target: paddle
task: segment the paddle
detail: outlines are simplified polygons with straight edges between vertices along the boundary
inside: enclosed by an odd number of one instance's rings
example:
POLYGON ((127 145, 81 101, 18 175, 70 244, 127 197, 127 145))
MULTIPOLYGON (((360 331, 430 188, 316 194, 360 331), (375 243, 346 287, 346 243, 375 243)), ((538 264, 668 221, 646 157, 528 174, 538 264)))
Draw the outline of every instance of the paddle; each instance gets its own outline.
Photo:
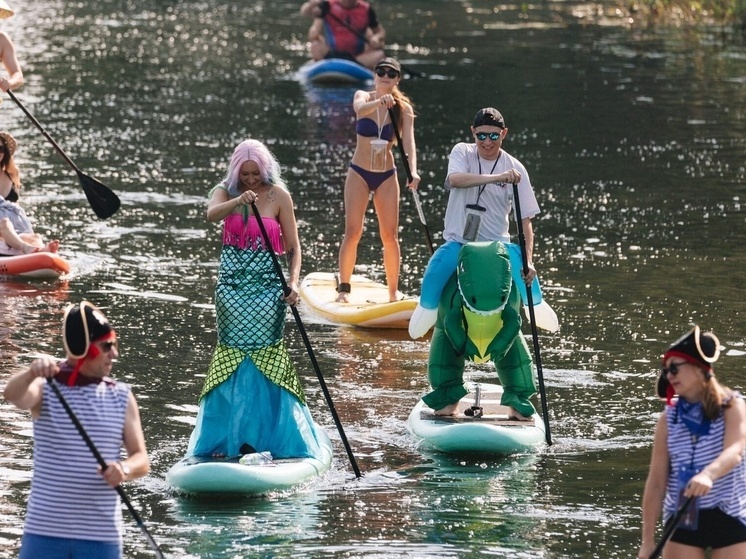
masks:
MULTIPOLYGON (((329 408, 357 479, 361 477, 361 473, 354 457, 353 453, 334 405, 323 376, 315 356, 306 331, 302 323, 298 310, 295 305, 291 305, 290 308, 294 317, 317 376, 329 408)), ((260 214, 256 204, 252 202, 251 207, 262 235, 264 241, 271 256, 275 270, 282 284, 283 290, 286 296, 291 292, 279 262, 271 246, 270 240, 265 228, 260 214)))
MULTIPOLYGON (((47 377, 47 381, 90 450, 103 471, 109 466, 106 463, 91 439, 52 378, 47 377)), ((119 485, 114 488, 117 492, 146 538, 157 558, 163 559, 164 557, 159 547, 147 529, 143 521, 127 497, 122 487, 119 485)))
POLYGON ((117 195, 110 189, 95 179, 83 173, 47 132, 39 122, 25 107, 17 98, 11 90, 8 91, 9 96, 35 125, 63 158, 73 169, 77 175, 82 188, 94 213, 101 219, 107 219, 117 212, 120 207, 121 203, 117 195))
POLYGON ((690 495, 684 502, 678 510, 666 528, 658 544, 651 554, 649 559, 657 559, 668 541, 687 512, 690 505, 694 499, 694 497, 690 495))
MULTIPOLYGON (((330 11, 325 14, 321 14, 323 18, 327 15, 331 17, 362 40, 367 44, 371 44, 370 43, 369 39, 363 34, 359 31, 353 27, 347 22, 341 19, 330 11)), ((414 70, 403 65, 401 65, 402 70, 406 71, 411 77, 426 77, 424 73, 414 70)))
MULTIPOLYGON (((546 441, 548 445, 552 444, 550 429, 547 403, 540 352, 535 314, 533 304, 533 296, 531 286, 526 286, 527 299, 533 342, 541 400, 543 418, 545 429, 546 441)), ((512 183, 515 218, 517 225, 519 244, 521 250, 523 269, 523 275, 528 274, 529 270, 525 236, 524 234, 517 183, 512 183)))
MULTIPOLYGON (((392 108, 388 108, 388 112, 397 141, 397 143, 404 168, 409 182, 412 182, 412 176, 407 155, 405 151, 400 133, 396 124, 395 117, 392 108)), ((418 191, 410 188, 415 204, 426 238, 426 242, 431 256, 434 252, 433 243, 425 218, 420 201, 418 191)))

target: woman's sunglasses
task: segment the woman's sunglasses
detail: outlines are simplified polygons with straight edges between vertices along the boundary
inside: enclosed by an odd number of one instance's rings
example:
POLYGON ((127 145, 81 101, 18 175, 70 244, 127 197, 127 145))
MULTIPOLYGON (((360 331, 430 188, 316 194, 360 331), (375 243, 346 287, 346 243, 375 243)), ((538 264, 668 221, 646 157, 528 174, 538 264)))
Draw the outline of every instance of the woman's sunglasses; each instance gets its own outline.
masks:
POLYGON ((664 375, 669 373, 673 376, 677 375, 679 371, 679 368, 687 363, 685 360, 684 362, 670 363, 668 367, 662 366, 661 371, 664 375))
POLYGON ((491 141, 495 142, 499 140, 501 136, 501 132, 492 132, 488 133, 482 132, 477 132, 475 135, 479 141, 485 141, 488 137, 491 141))
POLYGON ((382 77, 386 76, 391 79, 395 79, 396 78, 400 75, 397 71, 392 69, 386 70, 382 68, 377 68, 375 72, 377 76, 382 77))

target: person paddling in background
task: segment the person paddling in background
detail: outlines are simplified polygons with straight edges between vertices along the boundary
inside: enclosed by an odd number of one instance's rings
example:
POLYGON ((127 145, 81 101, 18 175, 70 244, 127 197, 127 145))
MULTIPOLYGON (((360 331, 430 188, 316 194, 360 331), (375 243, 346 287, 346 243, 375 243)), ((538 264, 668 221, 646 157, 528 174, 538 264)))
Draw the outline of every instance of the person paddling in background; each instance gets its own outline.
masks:
POLYGON ((322 451, 301 383, 284 343, 286 304, 296 305, 298 298, 301 252, 292 198, 281 176, 280 165, 264 144, 256 140, 247 140, 235 147, 226 178, 211 191, 206 219, 214 223, 223 222, 222 247, 215 296, 218 338, 201 395, 196 423, 188 445, 187 456, 228 457, 268 452, 275 458, 320 457, 322 451), (290 293, 284 296, 282 284, 275 270, 271 251, 287 256, 290 293), (253 212, 252 204, 256 205, 270 241, 268 247, 253 212))
POLYGON ((720 345, 717 336, 696 326, 666 349, 657 383, 657 395, 668 402, 656 425, 650 466, 642 501, 642 540, 637 559, 648 559, 655 549, 655 528, 662 511, 668 525, 687 497, 693 497, 694 501, 663 549, 663 559, 704 558, 707 550, 711 549, 711 559, 734 559, 746 557, 746 462, 744 458, 746 446, 746 407, 742 395, 720 384, 715 376, 713 366, 720 354, 720 345))
POLYGON ((313 60, 320 60, 326 58, 343 58, 353 60, 368 68, 372 68, 385 56, 384 52, 385 30, 378 20, 375 10, 369 3, 362 0, 309 0, 301 6, 300 12, 302 16, 315 18, 308 32, 310 54, 313 60))
POLYGON ((400 261, 400 248, 398 236, 399 218, 399 184, 392 149, 395 138, 394 125, 400 130, 405 151, 408 155, 412 178, 409 188, 416 189, 420 181, 418 172, 414 130, 414 112, 412 103, 400 90, 398 85, 402 78, 400 63, 392 58, 385 58, 376 65, 373 91, 357 90, 352 104, 356 115, 356 146, 344 185, 345 231, 339 252, 339 277, 337 302, 348 302, 351 290, 350 281, 357 258, 357 248, 362 235, 366 208, 372 195, 383 246, 383 259, 390 301, 400 300, 405 296, 398 290, 400 261), (395 123, 390 122, 389 108, 393 109, 395 123))
POLYGON ((59 248, 59 241, 54 240, 45 244, 41 235, 34 233, 31 223, 24 211, 17 203, 21 186, 19 170, 14 160, 14 156, 17 146, 16 140, 8 132, 0 131, 0 256, 27 254, 40 251, 51 252, 57 252, 59 248))
POLYGON ((30 410, 33 421, 33 475, 19 559, 60 559, 79 558, 120 559, 122 555, 122 520, 120 499, 113 486, 148 475, 150 467, 137 403, 129 386, 110 377, 114 362, 119 355, 116 333, 102 312, 88 301, 67 308, 63 318, 62 335, 67 358, 64 362, 47 356, 34 360, 28 369, 11 376, 4 390, 4 398, 22 410, 30 410), (107 464, 103 471, 47 380, 52 379, 107 464), (122 444, 126 451, 126 458, 121 457, 122 444))
POLYGON ((445 216, 443 237, 446 242, 438 248, 430 259, 423 277, 420 300, 410 320, 409 329, 410 336, 415 339, 424 335, 436 322, 438 305, 443 288, 456 269, 459 251, 465 243, 476 241, 503 241, 509 250, 514 280, 525 302, 525 285, 535 284, 532 290, 535 304, 541 303, 541 298, 533 262, 534 233, 531 221, 540 211, 527 171, 520 161, 501 148, 508 133, 504 118, 496 108, 488 107, 477 111, 471 126, 474 143, 461 142, 455 145, 450 154, 445 186, 449 193, 445 216), (521 262, 520 247, 510 243, 509 223, 513 200, 512 183, 517 183, 529 270, 524 277, 521 262))
MULTIPOLYGON (((0 90, 5 92, 19 88, 24 83, 24 79, 22 71, 16 55, 15 47, 11 39, 8 34, 0 30, 0 57, 8 75, 7 76, 0 76, 0 90)), ((10 7, 4 0, 0 0, 0 19, 5 19, 14 15, 14 11, 10 7)))

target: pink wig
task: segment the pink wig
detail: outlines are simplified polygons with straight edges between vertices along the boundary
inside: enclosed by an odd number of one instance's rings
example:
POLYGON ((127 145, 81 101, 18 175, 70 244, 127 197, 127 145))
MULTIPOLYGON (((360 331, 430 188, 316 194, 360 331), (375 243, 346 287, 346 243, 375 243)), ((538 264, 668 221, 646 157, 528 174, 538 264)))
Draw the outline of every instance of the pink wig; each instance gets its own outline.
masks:
POLYGON ((280 164, 266 146, 261 141, 249 139, 242 142, 234 150, 229 166, 227 175, 223 183, 232 197, 238 196, 239 175, 242 165, 248 161, 252 161, 257 164, 262 178, 262 182, 269 185, 275 185, 288 189, 281 176, 280 164))

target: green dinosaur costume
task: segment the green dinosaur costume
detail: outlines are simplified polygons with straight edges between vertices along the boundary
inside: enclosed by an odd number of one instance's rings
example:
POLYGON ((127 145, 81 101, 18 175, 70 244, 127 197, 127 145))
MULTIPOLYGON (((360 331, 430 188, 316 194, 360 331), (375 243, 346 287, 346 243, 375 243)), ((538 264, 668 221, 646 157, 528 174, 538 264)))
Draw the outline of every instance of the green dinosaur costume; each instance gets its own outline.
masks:
POLYGON ((428 377, 433 390, 422 399, 430 408, 437 410, 457 402, 467 393, 463 380, 463 374, 466 358, 479 364, 489 360, 494 363, 503 389, 502 404, 512 407, 524 416, 530 416, 536 411, 529 399, 536 393, 532 362, 526 342, 521 332, 520 297, 512 279, 508 252, 501 241, 468 243, 459 252, 457 271, 449 280, 440 298, 437 321, 433 332, 428 363, 428 377))

